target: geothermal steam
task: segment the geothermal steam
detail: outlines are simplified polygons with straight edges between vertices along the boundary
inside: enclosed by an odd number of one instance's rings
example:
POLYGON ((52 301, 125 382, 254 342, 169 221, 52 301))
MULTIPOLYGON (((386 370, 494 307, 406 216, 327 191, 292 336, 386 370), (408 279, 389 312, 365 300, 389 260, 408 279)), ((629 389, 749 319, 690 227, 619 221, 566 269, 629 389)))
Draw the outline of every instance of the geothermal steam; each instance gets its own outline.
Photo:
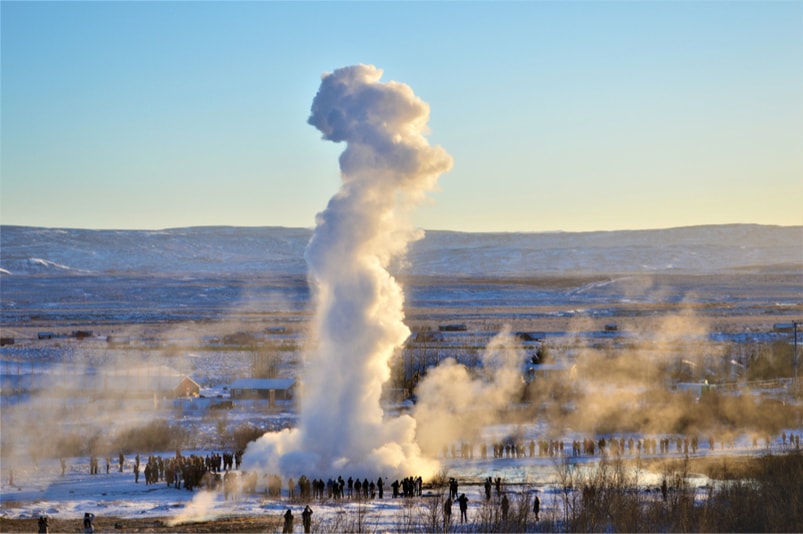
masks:
POLYGON ((512 400, 520 397, 524 386, 520 366, 525 357, 518 340, 512 333, 510 327, 506 326, 490 342, 483 352, 481 372, 473 374, 464 366, 451 359, 447 359, 437 367, 429 371, 417 388, 418 401, 414 414, 417 423, 417 440, 425 453, 437 454, 446 446, 457 440, 473 442, 479 438, 484 427, 502 420, 502 416, 512 400))
POLYGON ((301 412, 297 429, 266 435, 248 447, 244 460, 245 468, 294 475, 314 473, 318 476, 346 473, 365 474, 433 474, 438 465, 422 455, 415 441, 415 422, 409 415, 386 421, 380 403, 381 389, 390 376, 389 360, 410 334, 403 320, 403 290, 387 270, 390 261, 403 253, 410 242, 420 236, 409 223, 408 213, 435 187, 439 175, 451 168, 452 158, 440 147, 430 146, 424 136, 430 108, 406 85, 395 82, 380 83, 382 71, 368 64, 342 68, 323 76, 308 122, 320 130, 325 140, 347 143, 340 159, 342 185, 317 218, 315 232, 307 248, 306 256, 316 309, 304 377, 301 412))

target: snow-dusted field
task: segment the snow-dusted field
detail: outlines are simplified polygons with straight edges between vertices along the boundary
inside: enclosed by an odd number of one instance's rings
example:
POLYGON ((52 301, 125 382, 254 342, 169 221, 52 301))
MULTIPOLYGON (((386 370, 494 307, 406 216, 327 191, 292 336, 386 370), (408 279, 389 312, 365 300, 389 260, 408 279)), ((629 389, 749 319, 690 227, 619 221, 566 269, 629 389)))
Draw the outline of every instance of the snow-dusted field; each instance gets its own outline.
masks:
MULTIPOLYGON (((150 518, 176 524, 184 531, 191 530, 192 522, 239 516, 260 517, 272 515, 278 518, 289 508, 296 514, 296 531, 300 531, 300 514, 304 504, 288 497, 285 486, 280 497, 267 497, 264 481, 258 482, 256 494, 240 494, 227 500, 221 490, 216 491, 175 489, 162 482, 146 486, 142 477, 135 483, 133 471, 134 456, 128 455, 122 473, 114 457, 108 475, 102 459, 99 474, 90 475, 88 457, 68 458, 64 477, 57 459, 42 459, 35 466, 30 458, 18 457, 4 461, 2 486, 2 517, 15 519, 48 516, 54 518, 80 518, 87 512, 103 517, 138 519, 150 518)), ((486 477, 502 478, 502 492, 512 498, 538 495, 541 501, 542 518, 558 519, 561 503, 561 487, 560 472, 570 466, 582 480, 582 471, 593 472, 600 460, 600 455, 572 457, 567 443, 567 455, 512 458, 443 458, 443 476, 459 479, 459 493, 465 493, 469 500, 467 530, 476 531, 475 521, 486 501, 482 483, 486 477)), ((351 529, 361 520, 366 531, 395 531, 405 524, 414 524, 419 531, 427 531, 425 522, 433 499, 444 498, 448 488, 425 485, 422 497, 410 499, 391 499, 389 489, 383 499, 358 500, 354 499, 335 500, 328 498, 312 501, 316 531, 336 532, 343 528, 351 529)), ((646 492, 656 494, 664 473, 651 460, 659 459, 681 461, 685 454, 674 450, 674 444, 669 453, 641 454, 637 463, 635 453, 622 455, 630 462, 629 473, 632 481, 646 492)), ((716 445, 712 450, 703 439, 698 450, 691 458, 718 458, 723 461, 746 455, 758 455, 789 450, 777 435, 768 445, 762 440, 755 449, 749 435, 740 436, 723 449, 716 445)), ((544 429, 534 426, 513 428, 498 427, 488 429, 488 438, 517 431, 527 441, 538 437, 544 429)), ((701 498, 712 482, 706 475, 690 472, 689 482, 700 489, 701 498)), ((492 500, 498 504, 499 496, 494 488, 492 500)), ((210 451, 183 451, 203 455, 210 451)), ((787 434, 800 433, 801 429, 790 429, 787 434)), ((165 452, 160 455, 169 458, 173 453, 165 452)), ((626 439, 641 436, 621 435, 626 439)), ((455 504, 455 524, 458 516, 455 504)))
MULTIPOLYGON (((296 425, 297 413, 265 410, 263 405, 242 403, 232 410, 212 411, 208 407, 219 398, 228 399, 227 384, 252 374, 256 349, 227 342, 227 336, 249 334, 256 348, 266 343, 279 352, 280 376, 303 377, 306 334, 312 315, 302 256, 310 231, 287 229, 188 229, 159 232, 103 232, 3 227, 0 323, 3 337, 14 341, 0 348, 0 372, 3 376, 1 413, 0 517, 13 518, 49 517, 75 519, 90 511, 100 517, 155 518, 184 522, 230 516, 279 516, 290 506, 296 515, 295 530, 301 532, 301 504, 286 497, 268 498, 261 480, 255 492, 227 501, 222 494, 135 483, 129 454, 121 474, 113 457, 110 472, 90 475, 88 456, 68 457, 64 477, 57 458, 31 456, 31 447, 68 433, 94 436, 164 418, 189 433, 186 454, 226 450, 221 433, 246 424, 273 431, 296 425), (144 398, 111 401, 78 393, 94 376, 167 366, 199 382, 202 397, 187 401, 144 398), (28 376, 37 385, 59 383, 72 392, 68 396, 27 392, 28 376), (77 330, 91 331, 90 337, 75 339, 77 330), (54 338, 40 339, 41 332, 55 333, 54 338)), ((803 316, 801 228, 779 229, 735 226, 708 229, 572 235, 466 235, 437 232, 412 247, 407 263, 397 268, 404 286, 406 323, 412 328, 435 332, 443 325, 461 325, 457 331, 445 331, 437 343, 415 345, 400 362, 405 373, 448 357, 470 363, 500 329, 536 333, 540 342, 525 346, 527 358, 541 343, 551 351, 556 371, 575 369, 569 393, 552 383, 539 399, 543 413, 516 424, 486 426, 481 436, 488 444, 514 435, 521 440, 560 439, 570 452, 571 441, 602 436, 572 427, 579 412, 605 421, 662 408, 643 405, 653 385, 641 381, 643 362, 682 361, 692 379, 701 380, 708 372, 739 382, 746 360, 760 347, 790 340, 790 334, 772 328, 803 316), (625 382, 605 381, 595 363, 613 352, 639 357, 625 382), (612 401, 608 411, 597 411, 602 400, 612 401)), ((456 477, 469 499, 469 525, 454 529, 477 531, 484 504, 483 479, 500 477, 510 496, 541 496, 543 517, 560 520, 560 479, 569 468, 580 474, 599 465, 598 455, 480 459, 477 445, 472 459, 440 457, 443 477, 456 477)), ((426 486, 423 497, 352 502, 313 502, 315 530, 431 530, 432 503, 441 498, 446 488, 426 486)), ((727 434, 733 445, 709 448, 704 430, 695 457, 734 458, 786 449, 779 431, 754 447, 751 431, 738 429, 727 434)), ((664 474, 655 457, 682 460, 674 445, 667 454, 642 454, 643 463, 630 473, 645 492, 654 492, 664 474)), ((787 408, 795 404, 787 382, 751 389, 749 394, 787 408)), ((618 438, 676 437, 655 416, 650 431, 617 433, 618 438)), ((803 435, 800 416, 780 423, 787 435, 803 435)), ((691 473, 690 482, 703 489, 714 483, 701 473, 691 473)))

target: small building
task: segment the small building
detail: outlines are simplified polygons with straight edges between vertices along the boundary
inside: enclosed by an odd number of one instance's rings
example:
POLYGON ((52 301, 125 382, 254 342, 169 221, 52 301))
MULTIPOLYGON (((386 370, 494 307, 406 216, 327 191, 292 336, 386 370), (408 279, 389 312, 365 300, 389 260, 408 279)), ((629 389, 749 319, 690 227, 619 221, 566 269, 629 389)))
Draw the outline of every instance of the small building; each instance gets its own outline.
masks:
POLYGON ((72 337, 73 337, 80 340, 91 337, 93 336, 93 332, 90 330, 74 330, 76 331, 72 331, 72 337))
POLYGON ((515 335, 517 338, 523 342, 543 342, 546 336, 545 332, 523 332, 516 332, 515 335))
POLYGON ((413 332, 408 339, 408 343, 439 343, 443 341, 445 336, 440 332, 436 332, 428 330, 423 330, 421 331, 413 332))
POLYGON ((200 395, 200 385, 191 378, 186 376, 181 379, 179 384, 175 387, 174 392, 175 397, 196 397, 200 395))
POLYGON ((231 399, 237 399, 270 400, 270 406, 274 406, 277 401, 287 402, 294 399, 296 383, 294 379, 274 379, 252 378, 244 378, 236 380, 229 386, 231 399))
POLYGON ((144 365, 98 370, 92 373, 88 372, 83 376, 84 383, 81 387, 87 391, 94 391, 96 395, 135 398, 169 398, 200 395, 200 385, 186 375, 170 367, 161 365, 144 365))

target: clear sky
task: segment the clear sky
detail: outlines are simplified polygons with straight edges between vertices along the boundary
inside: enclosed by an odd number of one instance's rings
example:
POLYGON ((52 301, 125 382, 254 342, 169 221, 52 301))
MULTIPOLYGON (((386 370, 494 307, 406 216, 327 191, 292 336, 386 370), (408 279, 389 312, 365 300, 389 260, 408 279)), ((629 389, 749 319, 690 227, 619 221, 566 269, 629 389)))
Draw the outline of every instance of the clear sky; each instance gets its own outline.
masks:
POLYGON ((130 2, 1 2, 2 29, 0 223, 55 227, 151 229, 203 225, 310 227, 340 183, 337 158, 344 146, 321 140, 320 133, 306 122, 323 72, 362 62, 384 69, 383 80, 407 83, 431 108, 429 142, 443 146, 454 158, 454 170, 442 176, 430 203, 415 211, 415 223, 423 228, 474 231, 567 231, 653 228, 722 223, 803 224, 803 2, 350 2, 130 2))

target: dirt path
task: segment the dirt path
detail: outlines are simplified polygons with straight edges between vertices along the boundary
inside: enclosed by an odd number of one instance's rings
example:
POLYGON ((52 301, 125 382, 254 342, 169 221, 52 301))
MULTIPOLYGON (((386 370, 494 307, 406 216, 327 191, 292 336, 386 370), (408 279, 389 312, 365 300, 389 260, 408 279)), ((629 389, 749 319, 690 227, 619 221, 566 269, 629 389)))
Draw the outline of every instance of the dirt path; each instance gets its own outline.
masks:
MULTIPOLYGON (((281 520, 277 517, 268 517, 250 516, 221 518, 213 521, 189 523, 171 526, 168 522, 169 518, 124 519, 116 517, 97 517, 94 523, 96 532, 101 533, 253 533, 278 532, 281 528, 281 520)), ((38 519, 14 519, 0 518, 0 533, 33 533, 38 532, 38 519)), ((49 518, 49 532, 54 533, 78 533, 83 532, 82 519, 63 519, 49 518)))

